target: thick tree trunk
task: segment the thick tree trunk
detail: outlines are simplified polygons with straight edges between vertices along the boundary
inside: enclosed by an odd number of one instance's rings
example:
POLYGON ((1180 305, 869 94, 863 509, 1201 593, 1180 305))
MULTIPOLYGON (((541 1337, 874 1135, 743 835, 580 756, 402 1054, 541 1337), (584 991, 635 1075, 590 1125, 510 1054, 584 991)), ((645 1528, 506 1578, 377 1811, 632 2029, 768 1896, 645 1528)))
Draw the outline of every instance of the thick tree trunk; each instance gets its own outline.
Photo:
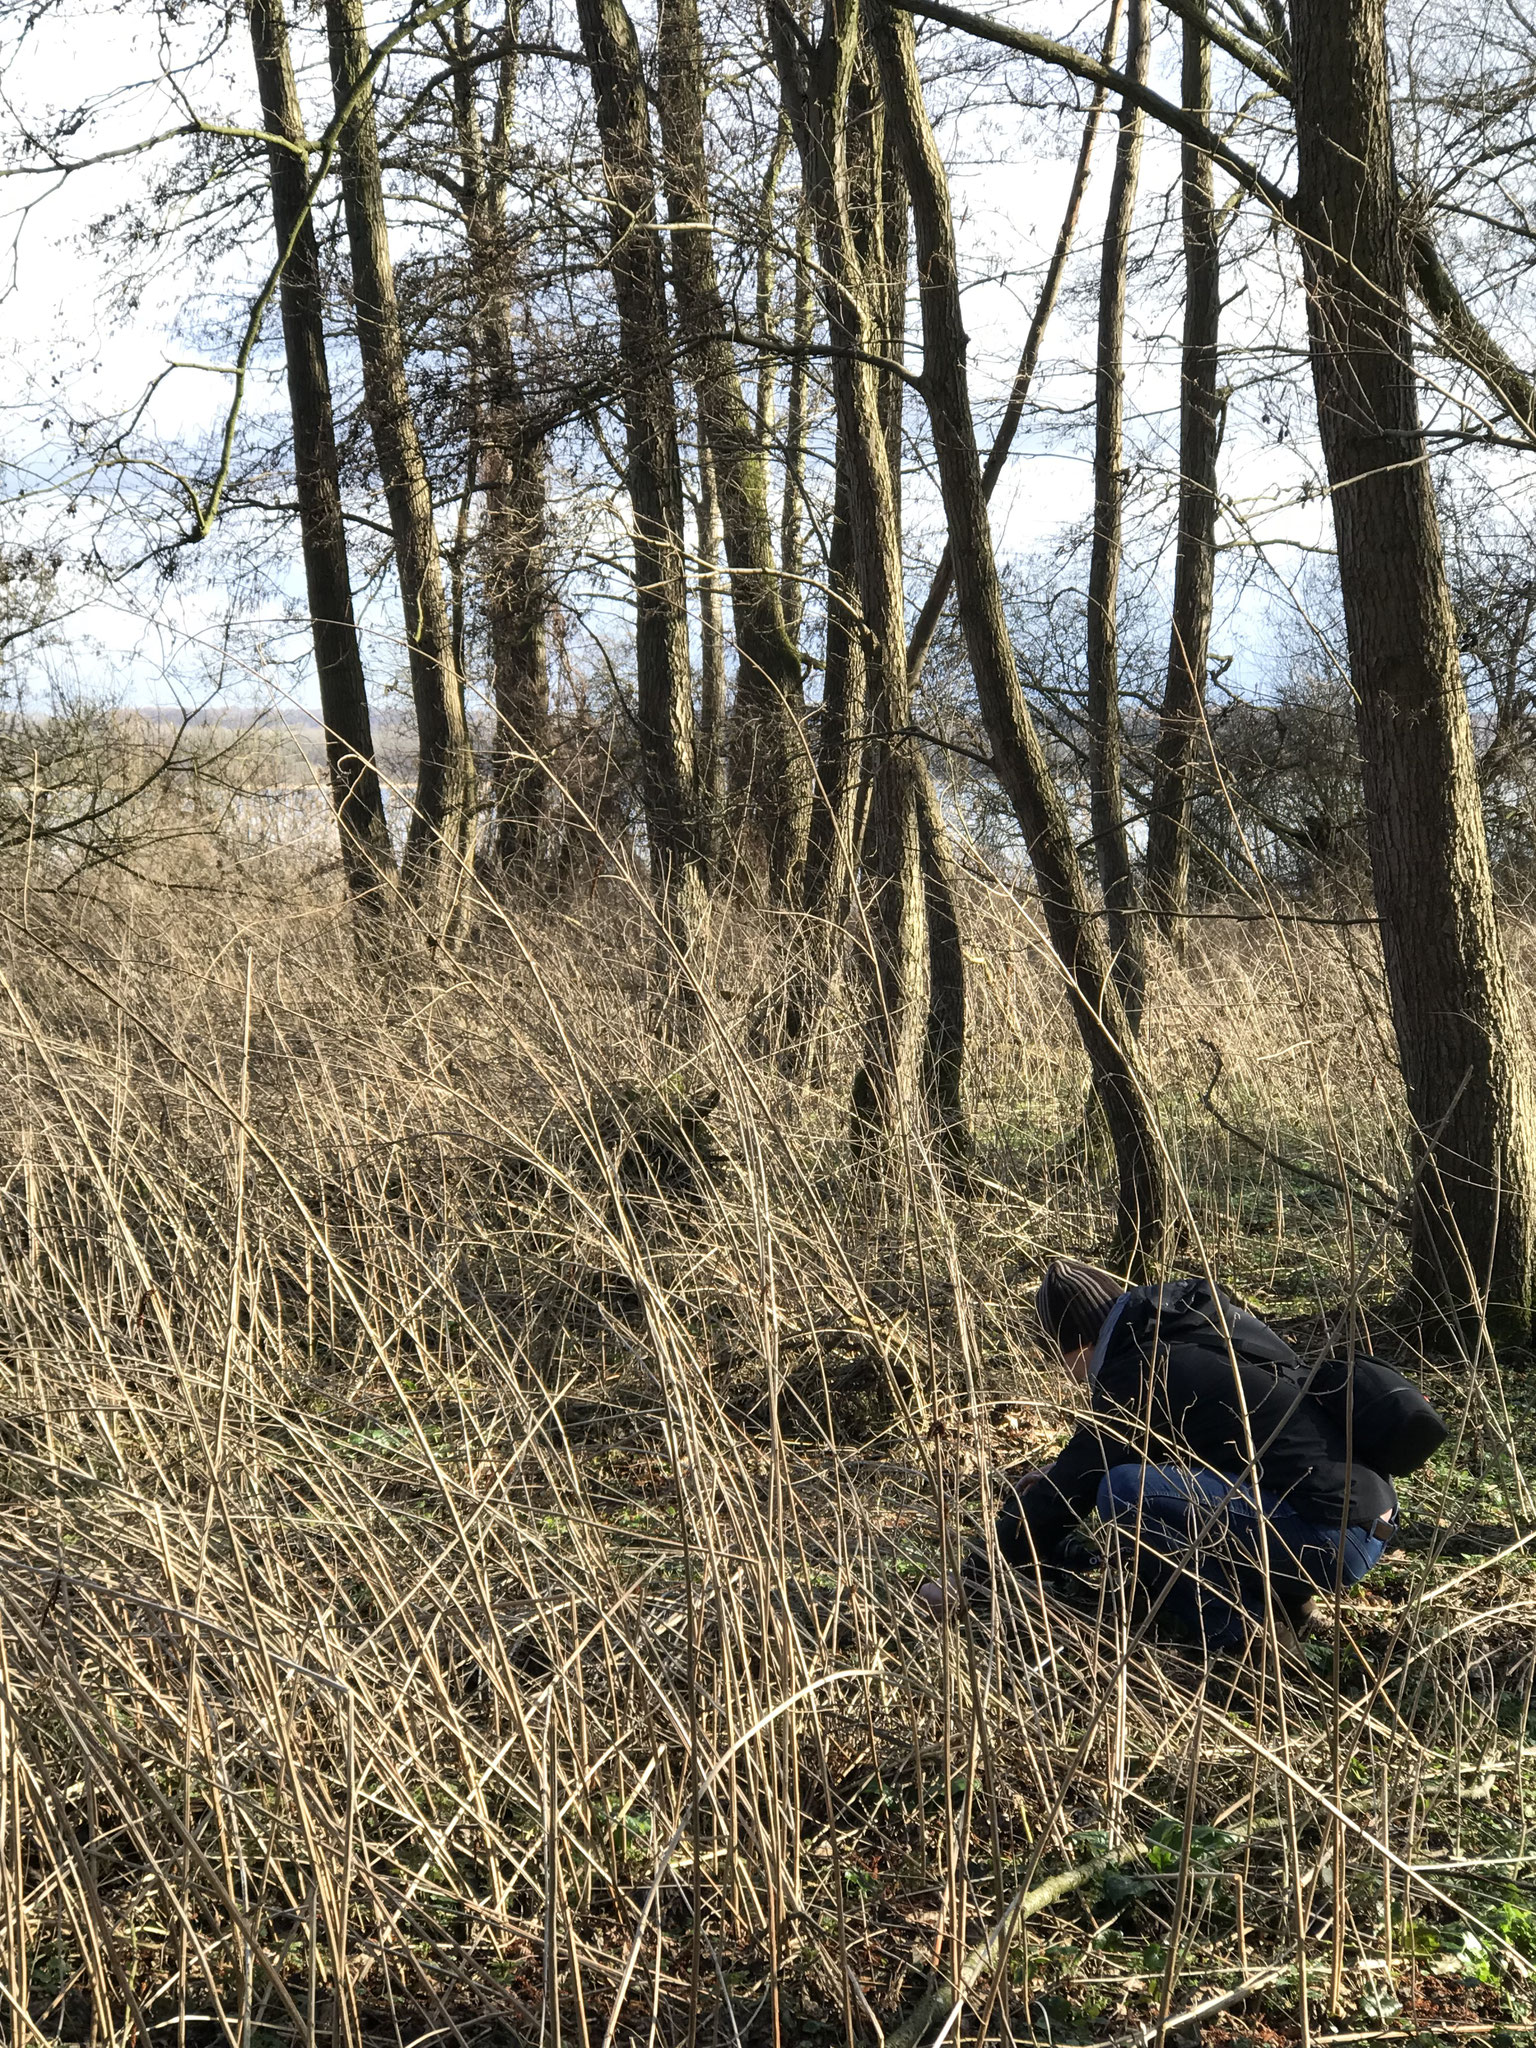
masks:
MULTIPOLYGON (((1195 762, 1204 738, 1204 692, 1213 601, 1218 460, 1223 410, 1218 392, 1220 267, 1212 162, 1209 154, 1186 140, 1181 149, 1185 304, 1182 347, 1178 529, 1167 680, 1159 724, 1147 841, 1146 894, 1161 931, 1182 958, 1187 930, 1191 819, 1195 762)), ((1185 108, 1208 126, 1211 112, 1210 47, 1196 22, 1184 22, 1182 96, 1185 108)))
MULTIPOLYGON (((1087 712, 1091 822, 1097 867, 1106 909, 1115 980, 1133 1030, 1139 1030, 1145 985, 1145 944, 1136 908, 1136 889, 1124 816, 1123 783, 1123 738, 1118 669, 1117 595, 1122 549, 1124 485, 1124 341, 1129 245, 1139 174, 1144 115, 1129 98, 1122 102, 1101 261, 1096 372, 1095 497, 1086 622, 1087 712)), ((1148 0, 1128 0, 1127 76, 1138 85, 1145 83, 1149 58, 1148 0)))
POLYGON ((702 911, 705 871, 699 808, 686 596, 682 477, 649 115, 638 41, 622 0, 578 0, 578 20, 588 60, 606 176, 612 243, 608 259, 618 307, 626 430, 627 480, 634 529, 636 618, 637 713, 653 881, 669 938, 681 958, 690 949, 702 911))
POLYGON ((1114 1145, 1119 1177, 1119 1252, 1129 1265, 1156 1271, 1166 1249, 1171 1207, 1170 1179, 1138 1049, 1113 981, 1109 955, 1089 900, 1065 805, 1051 775, 1020 687, 1003 607, 968 394, 966 342, 947 182, 924 107, 910 19, 877 0, 874 22, 888 112, 902 146, 915 219, 924 344, 924 385, 953 554, 959 614, 994 758, 1029 848, 1051 942, 1060 963, 1114 1145))
POLYGON ((493 710, 492 787, 495 806, 494 857, 503 876, 529 878, 538 867, 548 786, 548 680, 544 624, 548 598, 544 566, 544 531, 547 516, 544 443, 532 432, 512 339, 514 254, 506 226, 506 158, 517 58, 510 53, 501 60, 491 152, 487 154, 474 96, 468 7, 462 4, 455 14, 455 107, 459 138, 480 403, 480 482, 485 506, 481 538, 482 594, 490 642, 493 710))
MULTIPOLYGON (((988 502, 1001 476, 1024 410, 1045 334, 1057 300, 1086 191, 1093 150, 1108 91, 1102 86, 1095 88, 1088 110, 1062 222, 1047 268, 1007 401, 983 469, 983 491, 988 502)), ((955 579, 948 539, 908 641, 909 682, 915 690, 955 579)), ((1112 0, 1099 58, 1105 67, 1113 62, 1121 11, 1121 0, 1112 0)))
POLYGON ((797 899, 809 817, 810 776, 803 735, 804 695, 799 653, 785 626, 769 510, 767 456, 744 398, 714 257, 703 126, 704 92, 702 48, 696 0, 663 0, 658 17, 658 94, 665 185, 672 228, 673 279, 688 368, 714 461, 739 663, 736 703, 737 737, 750 818, 760 823, 766 844, 771 898, 783 904, 797 899))
POLYGON ((910 732, 899 522, 878 380, 867 358, 877 351, 885 307, 885 279, 861 260, 854 220, 869 219, 883 242, 878 103, 867 92, 850 120, 850 92, 857 55, 855 0, 828 0, 819 41, 810 51, 778 6, 771 11, 774 52, 815 223, 830 343, 840 449, 844 459, 852 554, 862 616, 869 719, 870 801, 867 833, 873 884, 866 906, 874 969, 867 1052, 855 1084, 855 1117, 893 1131, 910 1121, 919 1096, 919 1067, 926 1007, 927 944, 918 816, 922 764, 910 732))
POLYGON ((337 111, 350 113, 340 137, 339 164, 354 287, 354 309, 367 412, 389 513, 403 606, 419 753, 415 807, 407 836, 404 869, 407 882, 438 897, 440 910, 451 919, 473 851, 476 777, 451 633, 431 493, 408 386, 385 211, 371 84, 365 81, 369 50, 361 0, 325 0, 330 62, 337 111))
POLYGON ((1497 1322, 1529 1322, 1536 1217, 1536 1117, 1527 1055, 1496 918, 1470 725, 1417 398, 1393 157, 1384 0, 1291 0, 1298 151, 1298 190, 1319 425, 1332 491, 1377 907, 1403 1076, 1420 1148, 1413 1229, 1415 1274, 1432 1295, 1464 1304, 1486 1287, 1497 1322))
MULTIPOLYGON (((330 785, 348 890, 362 907, 376 910, 386 901, 394 863, 374 754, 364 669, 356 630, 323 321, 324 297, 316 237, 307 201, 309 169, 301 147, 268 146, 270 196, 278 250, 288 254, 279 292, 294 443, 296 495, 330 785)), ((249 23, 264 124, 270 133, 302 146, 306 137, 292 69, 282 0, 251 0, 249 23)))

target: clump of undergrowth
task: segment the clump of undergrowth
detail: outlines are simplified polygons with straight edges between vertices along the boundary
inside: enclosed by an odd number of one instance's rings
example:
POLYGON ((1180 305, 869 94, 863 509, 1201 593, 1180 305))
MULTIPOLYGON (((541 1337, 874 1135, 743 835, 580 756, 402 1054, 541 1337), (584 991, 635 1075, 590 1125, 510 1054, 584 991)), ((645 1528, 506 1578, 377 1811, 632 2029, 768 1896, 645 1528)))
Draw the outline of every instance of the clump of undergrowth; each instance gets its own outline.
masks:
MULTIPOLYGON (((1024 1585, 966 1627, 940 1631, 913 1590, 986 1533, 995 1479, 1059 1440, 1071 1395, 1032 1337, 1024 1278, 1046 1252, 1095 1248, 1106 1230, 1106 1180, 1060 991, 1010 904, 977 904, 987 944, 972 1026, 978 1170, 957 1196, 919 1151, 893 1186, 849 1162, 844 1047, 833 1030, 813 1080, 789 1080, 749 1027, 775 956, 744 915, 724 935, 695 1042, 668 1050, 646 1013, 644 920, 619 902, 601 939, 549 910, 487 911, 461 955, 377 969, 323 906, 208 892, 192 912, 122 882, 47 924, 13 906, 0 927, 0 1341, 0 1963, 19 2039, 871 2041, 961 1967, 1022 1891, 1078 1871, 975 1975, 964 2038, 1132 2039, 1220 2003, 1219 2028, 1291 2038, 1302 1998, 1360 2032, 1519 2020, 1536 1952, 1528 1890, 1536 1592, 1522 1454, 1534 1428, 1528 1383, 1490 1356, 1419 1358, 1455 1428, 1444 1459, 1405 1489, 1408 1542, 1308 1647, 1206 1679, 1116 1616, 1087 1617, 1024 1585)), ((1266 949, 1251 933, 1159 970, 1147 1031, 1189 1209, 1188 1250, 1319 1345, 1347 1314, 1383 1350, 1417 1342, 1392 1304, 1400 1241, 1340 1189, 1403 1181, 1399 1105, 1354 963, 1325 937, 1266 949)))

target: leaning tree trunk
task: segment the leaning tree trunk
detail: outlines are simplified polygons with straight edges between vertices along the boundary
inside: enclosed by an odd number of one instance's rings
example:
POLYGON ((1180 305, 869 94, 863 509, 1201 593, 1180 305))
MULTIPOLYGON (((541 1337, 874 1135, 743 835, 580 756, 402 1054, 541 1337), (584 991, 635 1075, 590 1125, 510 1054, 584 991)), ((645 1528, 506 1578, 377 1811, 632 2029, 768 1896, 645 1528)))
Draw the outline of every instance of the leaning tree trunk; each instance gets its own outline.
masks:
POLYGON ((436 897, 439 913, 452 922, 474 847, 476 776, 444 587, 431 492, 408 385, 384 201, 362 0, 325 0, 330 64, 338 116, 346 114, 339 147, 341 183, 354 286, 354 312, 366 407, 389 515, 403 606, 419 753, 415 807, 406 839, 404 870, 406 882, 436 897))
POLYGON ((1020 687, 995 562, 968 391, 965 333, 948 185, 923 102, 910 17, 877 0, 873 29, 884 81, 887 110, 902 146, 916 229, 924 344, 924 386, 952 549, 960 620, 994 759, 1026 840, 1053 949, 1057 955, 1111 1134, 1119 1175, 1118 1253, 1128 1266, 1155 1271, 1166 1250, 1172 1205, 1168 1170, 1138 1048, 1112 977, 1110 958, 1084 882, 1065 805, 1052 777, 1020 687))
MULTIPOLYGON (((493 856, 503 877, 529 879, 538 868, 549 784, 549 693, 545 630, 548 591, 544 559, 547 510, 544 443, 532 428, 512 339, 514 257, 506 216, 507 164, 517 60, 513 51, 501 58, 490 153, 486 148, 474 94, 473 47, 467 0, 460 0, 454 19, 455 98, 472 303, 472 327, 481 397, 478 439, 484 518, 480 541, 483 602, 490 646, 493 712, 492 792, 495 809, 493 856)), ((515 11, 509 11, 509 33, 516 34, 515 11)))
POLYGON ((810 810, 810 774, 803 733, 804 700, 800 655, 785 626, 769 508, 766 452, 743 394, 714 257, 704 139, 704 80, 697 0, 663 0, 658 17, 658 106, 662 138, 664 177, 672 229, 673 280, 687 367, 714 462, 738 656, 736 735, 750 817, 759 822, 766 844, 771 899, 785 904, 797 898, 810 810))
POLYGON ((1384 0, 1291 0, 1298 156, 1298 193, 1319 426, 1332 492, 1377 909, 1402 1071, 1419 1145, 1412 1238, 1416 1277, 1434 1296, 1464 1304, 1484 1291, 1499 1322, 1529 1324, 1536 1217, 1536 1118, 1527 1053, 1498 929, 1466 698, 1415 383, 1392 141, 1384 0))
POLYGON ((770 11, 774 53, 815 223, 854 564, 862 618, 869 723, 870 803, 867 829, 873 885, 866 906, 874 972, 865 1057, 855 1083, 855 1119, 894 1131, 909 1124, 919 1098, 919 1068, 925 1015, 927 946, 919 823, 921 764, 910 730, 900 536, 886 430, 872 356, 881 325, 885 278, 859 256, 854 215, 878 219, 880 143, 877 105, 870 101, 851 122, 848 109, 857 51, 856 0, 827 0, 822 32, 812 48, 778 5, 770 11))
MULTIPOLYGON (((1213 600, 1218 459, 1223 411, 1218 391, 1220 266, 1211 156, 1186 139, 1181 151, 1185 302, 1181 364, 1180 475, 1174 593, 1166 685, 1159 723, 1148 830, 1145 885, 1149 905, 1165 938, 1182 958, 1187 936, 1191 820, 1196 757, 1204 737, 1204 691, 1213 600)), ((1210 47, 1197 21, 1184 21, 1182 104, 1208 126, 1211 108, 1210 47)))
POLYGON ((293 433, 296 495, 331 795, 339 829, 343 869, 350 894, 364 909, 377 909, 386 901, 395 866, 375 762, 365 676, 356 629, 323 322, 324 295, 316 237, 310 212, 304 126, 293 74, 282 0, 251 0, 249 24, 264 123, 269 133, 294 145, 268 144, 270 196, 278 250, 287 254, 279 291, 293 433))
MULTIPOLYGON (((983 468, 983 490, 988 502, 1003 472, 1029 394, 1047 328, 1059 295, 1086 190, 1098 128, 1108 90, 1099 84, 1090 100, 1064 213, 1006 403, 983 468)), ((952 552, 948 539, 908 641, 909 682, 915 690, 954 582, 952 552)), ((1106 67, 1113 62, 1121 11, 1121 0, 1112 0, 1100 52, 1100 63, 1106 67)))
MULTIPOLYGON (((1129 246, 1139 172, 1145 116, 1129 97, 1122 104, 1101 259, 1095 397, 1094 510, 1086 621, 1087 715, 1091 822, 1097 866, 1105 904, 1115 980, 1133 1030, 1139 1030, 1145 987, 1145 953, 1124 814, 1123 785, 1123 735, 1118 672, 1117 598, 1122 549, 1124 489, 1124 334, 1129 246)), ((1149 58, 1148 0, 1129 0, 1126 71, 1136 85, 1145 83, 1149 58)))
POLYGON ((579 31, 589 63, 606 179, 612 243, 608 258, 618 310, 627 460, 626 478, 634 529, 636 625, 637 713, 653 883, 670 943, 684 967, 702 912, 707 873, 699 813, 686 590, 682 476, 649 113, 638 41, 622 0, 578 0, 579 31))

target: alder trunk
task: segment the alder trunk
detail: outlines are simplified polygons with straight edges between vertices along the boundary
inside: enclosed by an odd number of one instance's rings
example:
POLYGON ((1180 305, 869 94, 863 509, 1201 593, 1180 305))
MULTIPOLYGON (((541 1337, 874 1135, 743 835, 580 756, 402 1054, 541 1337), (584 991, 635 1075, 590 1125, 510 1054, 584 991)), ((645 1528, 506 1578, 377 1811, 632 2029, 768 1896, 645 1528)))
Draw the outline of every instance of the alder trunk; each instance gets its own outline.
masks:
POLYGON ((444 586, 431 492, 409 389, 385 210, 371 80, 367 72, 370 53, 361 0, 325 0, 330 62, 337 114, 346 117, 338 145, 341 185, 353 279, 354 312, 367 415, 387 504, 401 594, 418 741, 416 801, 406 839, 404 874, 408 884, 437 898, 440 915, 453 921, 474 842, 476 777, 444 586))
MULTIPOLYGON (((1174 591, 1166 683, 1159 721, 1148 829, 1145 884, 1149 906, 1163 935, 1182 958, 1187 937, 1191 815, 1196 761, 1205 738, 1204 698, 1214 586, 1217 471, 1223 408, 1218 391, 1220 292, 1220 263, 1211 155, 1186 140, 1181 149, 1181 200, 1185 285, 1181 370, 1180 473, 1174 591)), ((1183 27, 1182 99, 1185 109, 1209 126, 1211 110, 1210 47, 1197 22, 1186 20, 1183 27)))
POLYGON ((280 305, 294 441, 296 496, 330 786, 348 890, 367 910, 383 907, 395 867, 375 760, 365 675, 356 628, 323 321, 324 297, 317 242, 310 211, 303 120, 292 69, 283 0, 250 0, 249 23, 263 121, 269 133, 293 145, 268 144, 270 196, 277 247, 286 257, 280 288, 280 305))
POLYGON ((1433 1296, 1461 1307, 1485 1294, 1495 1324, 1529 1324, 1536 1208, 1536 1116, 1527 1054, 1496 915, 1468 710, 1418 400, 1404 290, 1402 227, 1392 137, 1384 0, 1294 0, 1291 9, 1302 240, 1319 426, 1332 492, 1376 902, 1402 1072, 1418 1145, 1412 1236, 1416 1277, 1433 1296))

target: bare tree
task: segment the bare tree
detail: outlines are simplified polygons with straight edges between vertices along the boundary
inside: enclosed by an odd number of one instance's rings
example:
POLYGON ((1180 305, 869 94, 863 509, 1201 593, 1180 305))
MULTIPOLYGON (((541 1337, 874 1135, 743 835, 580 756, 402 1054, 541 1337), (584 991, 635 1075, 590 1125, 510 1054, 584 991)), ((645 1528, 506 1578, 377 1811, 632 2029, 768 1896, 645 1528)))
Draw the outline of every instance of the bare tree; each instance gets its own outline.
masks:
POLYGON ((797 897, 809 818, 809 769, 802 730, 804 703, 799 653, 786 628, 769 509, 766 452, 744 398, 713 250, 712 212, 704 148, 704 65, 696 0, 664 0, 658 16, 658 101, 667 200, 672 226, 673 280, 687 363, 714 464, 739 663, 735 744, 750 817, 760 822, 767 847, 770 893, 777 902, 797 897))
POLYGON ((894 1129, 910 1118, 919 1098, 919 1064, 926 1009, 927 941, 919 827, 922 764, 912 734, 905 656, 905 628, 899 519, 888 435, 874 363, 887 307, 878 98, 861 65, 855 0, 826 0, 819 37, 809 39, 779 0, 769 12, 775 59, 813 216, 829 337, 854 578, 860 602, 867 700, 870 795, 867 827, 871 869, 869 917, 875 953, 867 1054, 855 1084, 855 1114, 894 1129), (861 254, 856 219, 870 230, 865 247, 881 251, 876 261, 861 254))
MULTIPOLYGON (((1096 860, 1105 903, 1115 979, 1132 1029, 1139 1030, 1145 985, 1145 944, 1136 906, 1136 888, 1124 815, 1122 714, 1120 702, 1117 610, 1125 495, 1124 413, 1125 393, 1124 344, 1129 251, 1145 120, 1138 102, 1129 95, 1121 102, 1115 159, 1101 256, 1095 391, 1094 506, 1087 603, 1086 653, 1090 807, 1096 860)), ((1147 0, 1127 0, 1127 77, 1135 86, 1145 83, 1150 44, 1147 0)))
POLYGON ((589 64, 605 172, 611 244, 607 257, 618 309, 627 458, 626 477, 632 517, 635 563, 637 714, 654 887, 671 943, 685 959, 696 934, 706 884, 705 851, 700 819, 687 614, 682 474, 649 113, 638 42, 623 0, 578 0, 580 33, 589 64))
POLYGON ((453 921, 474 844, 476 777, 444 588, 431 490, 408 384, 385 209, 369 63, 371 55, 360 0, 325 0, 330 62, 340 133, 339 163, 353 282, 354 312, 369 423, 387 503, 403 605, 419 754, 415 807, 407 833, 404 874, 408 883, 436 897, 440 912, 453 921))
POLYGON ((454 118, 461 162, 459 196, 467 239, 476 406, 471 436, 484 502, 482 589, 489 641, 495 729, 492 748, 495 859, 504 874, 528 876, 538 862, 548 781, 549 716, 545 621, 548 599, 544 562, 546 498, 544 441, 531 422, 513 340, 516 255, 508 228, 507 203, 520 0, 509 0, 504 26, 506 45, 495 67, 495 107, 488 147, 473 86, 477 71, 467 0, 458 0, 448 49, 453 69, 454 118))
POLYGON ((931 423, 954 565, 959 615, 995 762, 1029 848, 1050 938, 1062 968, 1114 1145, 1118 1168, 1120 1250, 1125 1259, 1155 1269, 1164 1254, 1172 1201, 1167 1166, 1136 1044, 1088 897, 1064 802, 1051 774, 1021 690, 997 573, 969 397, 959 275, 947 179, 924 104, 910 18, 878 0, 872 21, 890 119, 903 151, 916 226, 924 347, 923 389, 931 423))
POLYGON ((324 328, 324 291, 310 201, 306 137, 293 72, 282 0, 250 0, 249 26, 264 124, 274 139, 267 146, 271 205, 278 252, 284 260, 280 298, 293 442, 295 488, 329 777, 348 889, 363 907, 378 908, 395 868, 375 759, 365 675, 356 627, 324 328))
POLYGON ((1362 764, 1374 887, 1403 1076, 1420 1146, 1413 1228, 1415 1272, 1435 1297, 1464 1300, 1486 1290, 1496 1320, 1528 1323, 1536 1242, 1536 1115, 1529 1064, 1498 928, 1478 787, 1472 733, 1421 420, 1408 319, 1387 65, 1385 0, 1294 0, 1291 8, 1301 223, 1319 429, 1330 478, 1362 764))
MULTIPOLYGON (((1148 830, 1145 884, 1149 904, 1164 935, 1182 955, 1187 925, 1194 764, 1203 739, 1205 682, 1214 589, 1217 464, 1223 422, 1219 391, 1220 257, 1212 159, 1187 137, 1181 144, 1181 206, 1185 288, 1181 375, 1178 529, 1167 679, 1160 717, 1148 830)), ((1183 24, 1182 95, 1184 107, 1206 125, 1211 119, 1211 49, 1201 20, 1187 17, 1183 24)), ((1191 0, 1192 7, 1203 13, 1203 0, 1191 0)))

